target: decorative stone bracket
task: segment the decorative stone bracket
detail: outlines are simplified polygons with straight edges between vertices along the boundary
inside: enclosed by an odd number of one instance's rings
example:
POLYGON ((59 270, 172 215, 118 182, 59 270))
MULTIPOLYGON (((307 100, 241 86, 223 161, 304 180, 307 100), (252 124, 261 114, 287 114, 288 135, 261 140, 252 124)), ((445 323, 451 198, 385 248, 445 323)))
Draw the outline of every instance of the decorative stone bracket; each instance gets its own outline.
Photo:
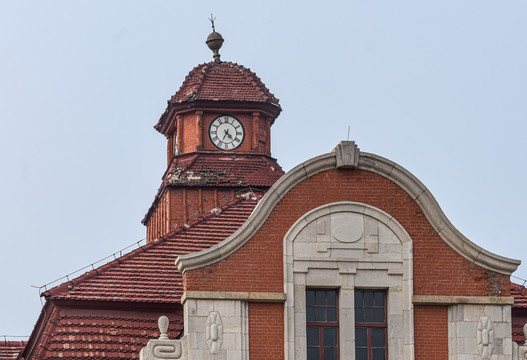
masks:
POLYGON ((354 141, 341 141, 333 151, 336 153, 337 168, 356 168, 359 163, 359 157, 360 151, 354 141))
POLYGON ((161 316, 158 320, 158 324, 160 331, 160 335, 159 339, 155 339, 149 340, 147 344, 140 352, 140 360, 160 360, 162 359, 187 360, 187 354, 186 337, 184 336, 181 340, 169 339, 167 335, 169 320, 167 316, 161 316))

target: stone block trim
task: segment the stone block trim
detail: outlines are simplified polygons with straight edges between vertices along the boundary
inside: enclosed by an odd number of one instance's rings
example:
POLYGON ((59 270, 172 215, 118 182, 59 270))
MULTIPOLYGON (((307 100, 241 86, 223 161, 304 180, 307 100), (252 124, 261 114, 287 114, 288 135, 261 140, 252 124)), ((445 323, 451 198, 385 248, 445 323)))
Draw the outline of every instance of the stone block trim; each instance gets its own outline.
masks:
POLYGON ((511 359, 513 350, 512 341, 510 305, 485 305, 459 304, 450 306, 448 308, 449 352, 450 359, 455 360, 461 360, 469 358, 474 358, 486 360, 504 360, 511 359))
POLYGON ((412 297, 412 303, 420 305, 443 305, 466 304, 496 305, 510 305, 514 304, 514 297, 503 297, 481 296, 451 296, 429 295, 416 295, 412 297))
POLYGON ((185 329, 185 338, 188 339, 188 359, 219 360, 234 359, 245 360, 249 360, 248 345, 248 306, 247 302, 236 300, 219 300, 187 299, 184 305, 185 329))
POLYGON ((184 304, 189 299, 216 300, 241 300, 249 302, 258 302, 262 303, 269 302, 275 302, 282 303, 286 301, 286 294, 282 292, 275 293, 271 292, 225 292, 220 291, 216 292, 212 291, 186 291, 180 300, 184 304))

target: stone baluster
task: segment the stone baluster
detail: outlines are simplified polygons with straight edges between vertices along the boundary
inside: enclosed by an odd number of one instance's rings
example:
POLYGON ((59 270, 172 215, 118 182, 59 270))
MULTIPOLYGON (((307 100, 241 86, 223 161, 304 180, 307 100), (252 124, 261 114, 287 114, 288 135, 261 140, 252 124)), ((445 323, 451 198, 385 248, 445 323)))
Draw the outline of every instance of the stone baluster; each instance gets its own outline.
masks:
POLYGON ((187 359, 185 337, 181 340, 169 339, 167 334, 169 323, 169 319, 165 316, 161 316, 158 320, 158 324, 160 332, 160 336, 159 339, 155 339, 149 340, 147 344, 140 352, 140 360, 179 360, 179 359, 183 360, 187 359))

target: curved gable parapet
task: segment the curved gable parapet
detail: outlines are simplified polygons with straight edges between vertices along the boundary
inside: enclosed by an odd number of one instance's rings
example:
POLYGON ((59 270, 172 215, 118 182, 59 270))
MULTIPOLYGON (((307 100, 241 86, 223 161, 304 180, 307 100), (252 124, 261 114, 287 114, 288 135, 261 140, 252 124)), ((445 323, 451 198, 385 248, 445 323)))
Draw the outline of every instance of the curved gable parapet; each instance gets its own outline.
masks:
POLYGON ((258 230, 264 223, 282 197, 296 185, 302 181, 320 172, 334 169, 355 168, 372 172, 391 180, 411 196, 421 208, 428 221, 444 242, 466 259, 486 269, 503 274, 510 275, 517 269, 521 261, 497 255, 484 249, 472 242, 454 227, 445 215, 430 191, 413 175, 407 170, 394 162, 377 155, 360 152, 354 142, 344 141, 337 146, 333 152, 315 157, 300 164, 281 177, 270 189, 262 199, 245 223, 234 233, 222 242, 203 251, 179 256, 176 260, 176 265, 181 272, 207 266, 228 257, 247 242, 258 230))

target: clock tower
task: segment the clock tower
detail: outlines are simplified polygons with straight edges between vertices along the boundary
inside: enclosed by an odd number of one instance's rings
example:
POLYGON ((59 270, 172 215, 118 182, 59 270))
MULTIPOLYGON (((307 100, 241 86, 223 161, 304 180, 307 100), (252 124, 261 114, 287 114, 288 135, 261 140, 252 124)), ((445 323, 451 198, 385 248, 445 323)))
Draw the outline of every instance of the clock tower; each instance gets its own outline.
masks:
POLYGON ((151 241, 164 235, 179 226, 187 224, 211 211, 218 211, 223 203, 233 200, 243 193, 252 192, 256 194, 265 192, 284 172, 270 153, 270 128, 281 111, 278 99, 270 92, 253 71, 236 63, 221 61, 219 51, 224 39, 214 30, 208 37, 206 43, 213 52, 214 61, 196 66, 187 76, 179 90, 169 99, 167 108, 154 128, 167 138, 167 167, 157 194, 143 221, 147 229, 147 240, 151 241))

